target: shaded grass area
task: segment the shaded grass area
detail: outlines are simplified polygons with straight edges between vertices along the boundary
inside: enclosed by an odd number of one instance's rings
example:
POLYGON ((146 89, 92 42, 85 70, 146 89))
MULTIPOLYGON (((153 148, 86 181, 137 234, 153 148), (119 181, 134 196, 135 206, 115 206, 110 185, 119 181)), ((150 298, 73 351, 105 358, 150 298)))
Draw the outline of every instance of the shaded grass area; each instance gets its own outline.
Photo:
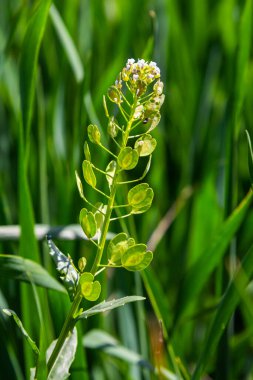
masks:
MULTIPOLYGON (((108 288, 104 290, 104 298, 111 294, 143 294, 149 297, 143 305, 127 306, 121 310, 79 323, 79 339, 92 328, 104 329, 118 339, 120 344, 138 353, 153 366, 165 368, 180 377, 198 379, 206 373, 214 379, 250 378, 252 374, 252 291, 250 282, 252 274, 252 222, 250 183, 247 164, 247 145, 245 129, 251 134, 253 125, 252 0, 238 1, 182 1, 169 0, 127 2, 78 0, 52 3, 44 0, 33 6, 28 2, 12 0, 2 6, 0 17, 0 97, 0 197, 0 219, 2 225, 21 223, 22 235, 20 242, 0 242, 1 254, 17 254, 42 264, 51 274, 55 275, 45 244, 38 244, 33 234, 34 222, 55 225, 76 224, 81 203, 76 187, 74 173, 81 170, 84 140, 87 135, 87 124, 96 123, 105 141, 106 119, 103 110, 102 98, 129 57, 155 60, 161 69, 166 97, 162 110, 162 119, 155 133, 158 147, 152 157, 152 168, 147 178, 155 193, 154 204, 147 214, 132 219, 126 227, 140 241, 148 242, 155 232, 158 239, 152 239, 154 258, 151 269, 135 276, 122 271, 111 272, 103 276, 108 288), (244 263, 232 287, 227 288, 244 257, 244 263)), ((58 334, 69 306, 68 297, 52 290, 34 292, 31 286, 1 277, 0 306, 13 308, 22 317, 26 328, 38 343, 42 325, 46 333, 40 342, 43 350, 58 334), (43 322, 39 319, 38 303, 43 311, 43 322)), ((138 365, 138 361, 128 361, 99 350, 84 349, 80 343, 71 374, 72 379, 134 379, 171 378, 160 369, 157 374, 138 365)), ((1 367, 9 378, 27 378, 30 365, 34 365, 34 356, 25 342, 22 349, 21 338, 10 322, 1 315, 1 367)), ((75 261, 84 254, 89 260, 95 252, 86 242, 59 242, 62 251, 70 253, 75 261)), ((108 162, 104 154, 94 158, 102 167, 108 162)), ((98 198, 88 186, 85 193, 93 202, 98 198)), ((115 232, 120 231, 120 226, 115 225, 115 232)))

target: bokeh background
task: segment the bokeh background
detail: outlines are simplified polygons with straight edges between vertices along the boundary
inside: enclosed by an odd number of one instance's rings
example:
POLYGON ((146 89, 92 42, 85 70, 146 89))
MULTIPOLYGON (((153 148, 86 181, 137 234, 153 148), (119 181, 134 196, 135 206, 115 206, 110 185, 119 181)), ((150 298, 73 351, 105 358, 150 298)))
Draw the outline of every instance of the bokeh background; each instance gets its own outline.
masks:
MULTIPOLYGON (((0 241, 0 253, 20 255, 38 261, 51 273, 56 275, 45 242, 37 242, 32 233, 34 223, 54 226, 78 223, 79 210, 83 205, 76 188, 74 171, 81 169, 84 142, 87 136, 87 126, 91 123, 98 124, 105 142, 107 123, 103 108, 102 97, 113 83, 128 58, 154 60, 160 67, 166 95, 160 124, 153 133, 158 143, 147 178, 155 193, 153 206, 146 214, 130 219, 128 227, 137 240, 148 244, 155 250, 152 268, 143 276, 122 271, 109 272, 105 277, 104 299, 112 295, 143 294, 148 297, 143 305, 126 307, 105 317, 95 317, 79 326, 79 337, 94 328, 104 329, 130 350, 137 352, 150 364, 162 367, 186 379, 196 366, 205 347, 205 338, 219 303, 238 262, 251 246, 253 216, 250 206, 230 238, 223 237, 226 245, 217 264, 209 267, 209 259, 205 262, 202 258, 223 230, 224 222, 249 191, 251 184, 248 168, 246 129, 253 134, 253 72, 252 29, 253 7, 251 0, 149 0, 128 1, 110 0, 75 0, 53 1, 50 11, 36 21, 32 30, 26 35, 29 23, 45 1, 39 2, 39 9, 33 1, 2 0, 0 9, 0 225, 22 225, 22 238, 18 241, 0 241), (199 271, 201 286, 197 294, 189 295, 185 305, 179 290, 186 273, 201 257, 203 266, 199 271), (42 31, 37 60, 33 53, 38 31, 42 31), (166 332, 161 343, 162 328, 166 332)), ((252 363, 253 347, 252 322, 253 308, 251 292, 242 293, 242 299, 232 318, 210 353, 203 372, 216 379, 251 379, 253 375, 252 363)), ((135 362, 119 359, 101 350, 83 350, 81 346, 70 378, 87 379, 127 379, 174 378, 168 373, 155 375, 135 362)), ((10 379, 23 379, 34 359, 13 323, 1 317, 0 371, 10 379)), ((0 278, 0 303, 13 309, 24 318, 24 323, 34 339, 38 339, 39 323, 30 320, 35 319, 28 290, 12 279, 0 278)), ((44 318, 49 343, 59 333, 69 302, 64 296, 50 290, 47 294, 49 317, 44 318)), ((77 241, 56 241, 63 252, 70 253, 75 263, 82 254, 92 259, 93 249, 87 242, 77 241)), ((107 156, 92 148, 92 154, 101 166, 106 165, 107 156)), ((97 199, 87 185, 86 192, 91 199, 97 199)), ((121 230, 116 224, 114 232, 121 230)))

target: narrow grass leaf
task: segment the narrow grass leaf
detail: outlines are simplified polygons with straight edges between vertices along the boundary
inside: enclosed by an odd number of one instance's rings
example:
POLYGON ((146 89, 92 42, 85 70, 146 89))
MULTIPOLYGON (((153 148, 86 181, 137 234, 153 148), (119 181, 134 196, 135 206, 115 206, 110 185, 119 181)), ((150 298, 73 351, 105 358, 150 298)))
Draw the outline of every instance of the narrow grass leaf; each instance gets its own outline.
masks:
POLYGON ((48 273, 42 266, 35 262, 28 259, 25 259, 19 256, 12 255, 0 254, 0 272, 1 278, 7 278, 13 280, 23 281, 29 283, 33 283, 36 285, 49 289, 55 290, 61 292, 66 293, 65 288, 48 273))
POLYGON ((196 261, 185 275, 181 287, 179 291, 178 302, 176 313, 176 321, 181 315, 186 313, 190 303, 199 293, 207 281, 211 273, 219 263, 225 252, 231 240, 243 221, 247 210, 252 200, 252 191, 250 190, 248 194, 221 227, 216 237, 204 253, 196 261))
POLYGON ((113 337, 113 336, 102 330, 97 329, 93 329, 83 336, 83 347, 91 349, 101 350, 108 355, 122 360, 123 361, 140 367, 149 369, 152 373, 154 371, 155 374, 162 374, 164 379, 177 380, 178 378, 174 373, 163 367, 158 368, 154 368, 153 365, 139 354, 134 351, 127 348, 120 344, 118 340, 113 337))
POLYGON ((50 10, 50 16, 59 38, 61 42, 71 66, 76 79, 78 83, 82 81, 84 77, 84 71, 82 62, 76 47, 73 40, 70 35, 57 9, 53 3, 50 10))
POLYGON ((137 296, 127 296, 122 298, 109 301, 104 301, 89 309, 80 314, 77 319, 87 318, 91 316, 96 314, 105 312, 123 306, 127 303, 145 300, 145 297, 137 296))
POLYGON ((238 51, 236 72, 235 81, 235 91, 236 97, 235 102, 236 134, 238 135, 239 131, 240 123, 236 123, 241 110, 246 89, 245 83, 246 75, 246 70, 249 63, 249 58, 251 47, 252 20, 252 10, 253 12, 252 0, 246 0, 245 3, 240 22, 239 34, 238 45, 238 51))
MULTIPOLYGON (((21 234, 19 252, 20 256, 26 258, 39 262, 39 256, 38 245, 34 233, 34 220, 32 200, 28 180, 28 169, 31 123, 33 112, 37 67, 39 52, 47 21, 51 0, 38 1, 34 6, 32 15, 29 20, 22 45, 19 70, 22 122, 20 122, 19 137, 19 166, 18 170, 19 178, 18 186, 19 190, 19 217, 21 229, 21 234)), ((30 289, 21 286, 21 304, 24 322, 31 333, 39 334, 40 328, 38 319, 33 317, 36 312, 34 303, 32 301, 33 295, 30 289)), ((24 345, 24 360, 27 379, 30 373, 30 369, 34 364, 34 358, 31 352, 24 345)))
POLYGON ((84 347, 92 349, 99 349, 111 356, 116 357, 126 362, 144 367, 151 369, 153 368, 151 364, 140 355, 137 353, 123 346, 112 336, 106 332, 98 329, 94 329, 85 334, 83 338, 83 343, 84 347))
POLYGON ((32 349, 35 353, 37 355, 39 354, 39 350, 36 344, 31 338, 25 329, 20 319, 14 311, 10 309, 2 309, 2 313, 3 312, 7 315, 13 318, 15 322, 19 328, 22 334, 25 338, 32 349))
POLYGON ((229 320, 236 308, 240 300, 241 295, 245 290, 245 288, 248 284, 253 274, 253 245, 245 256, 233 280, 227 288, 225 293, 220 304, 212 322, 210 329, 202 349, 202 353, 199 359, 197 366, 193 375, 192 380, 196 380, 200 379, 203 372, 211 356, 214 351, 221 336, 229 320))

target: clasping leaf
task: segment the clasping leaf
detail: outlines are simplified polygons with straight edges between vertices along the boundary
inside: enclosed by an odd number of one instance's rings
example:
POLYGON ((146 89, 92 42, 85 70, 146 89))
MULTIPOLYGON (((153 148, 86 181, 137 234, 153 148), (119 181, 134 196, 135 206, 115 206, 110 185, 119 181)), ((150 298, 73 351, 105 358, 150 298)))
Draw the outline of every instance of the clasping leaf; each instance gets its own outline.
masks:
POLYGON ((64 285, 68 292, 70 299, 73 300, 75 295, 79 279, 79 275, 77 271, 73 265, 72 266, 72 262, 70 258, 65 256, 57 247, 50 238, 47 238, 47 240, 49 248, 49 252, 53 259, 56 265, 57 272, 58 271, 61 275, 60 277, 64 284, 64 285))

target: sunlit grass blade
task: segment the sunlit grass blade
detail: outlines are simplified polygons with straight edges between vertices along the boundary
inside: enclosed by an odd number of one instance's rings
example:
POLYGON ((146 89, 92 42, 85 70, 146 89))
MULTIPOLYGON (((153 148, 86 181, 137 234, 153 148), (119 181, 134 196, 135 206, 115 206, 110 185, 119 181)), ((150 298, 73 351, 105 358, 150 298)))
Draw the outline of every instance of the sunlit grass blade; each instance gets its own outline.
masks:
POLYGON ((226 220, 211 244, 206 250, 192 266, 185 275, 179 292, 177 310, 176 309, 175 322, 179 318, 186 314, 189 306, 202 289, 204 285, 208 280, 211 273, 219 263, 225 252, 231 240, 243 221, 248 208, 252 200, 252 190, 247 195, 235 210, 230 217, 226 220))
MULTIPOLYGON (((39 258, 38 246, 34 234, 34 222, 33 209, 27 174, 29 159, 29 153, 30 133, 33 110, 38 57, 42 39, 45 29, 51 0, 44 0, 35 5, 34 11, 28 23, 22 47, 20 62, 20 92, 21 100, 22 122, 20 123, 19 144, 19 216, 21 228, 21 235, 19 251, 20 256, 31 259, 38 262, 39 258)), ((22 318, 28 330, 34 335, 39 334, 40 329, 38 319, 34 318, 35 305, 31 303, 32 292, 26 287, 21 287, 22 313, 22 318)), ((34 365, 34 359, 29 350, 24 345, 25 353, 25 359, 26 377, 29 377, 30 368, 34 365)))
POLYGON ((12 255, 0 254, 0 274, 2 278, 6 278, 10 280, 14 280, 23 281, 29 283, 33 283, 36 285, 66 293, 65 288, 48 273, 42 266, 35 262, 28 259, 25 259, 19 256, 12 255))
POLYGON ((195 371, 193 375, 192 380, 196 380, 200 379, 211 356, 214 351, 219 340, 224 330, 228 323, 229 319, 232 315, 236 308, 244 291, 252 276, 253 272, 253 248, 252 246, 245 256, 232 282, 227 288, 215 315, 211 325, 205 342, 203 346, 202 353, 200 357, 195 371))
POLYGON ((51 7, 50 12, 51 19, 56 30, 63 47, 68 58, 69 62, 71 66, 77 82, 81 82, 84 77, 84 71, 82 62, 75 45, 57 9, 54 3, 51 7))

